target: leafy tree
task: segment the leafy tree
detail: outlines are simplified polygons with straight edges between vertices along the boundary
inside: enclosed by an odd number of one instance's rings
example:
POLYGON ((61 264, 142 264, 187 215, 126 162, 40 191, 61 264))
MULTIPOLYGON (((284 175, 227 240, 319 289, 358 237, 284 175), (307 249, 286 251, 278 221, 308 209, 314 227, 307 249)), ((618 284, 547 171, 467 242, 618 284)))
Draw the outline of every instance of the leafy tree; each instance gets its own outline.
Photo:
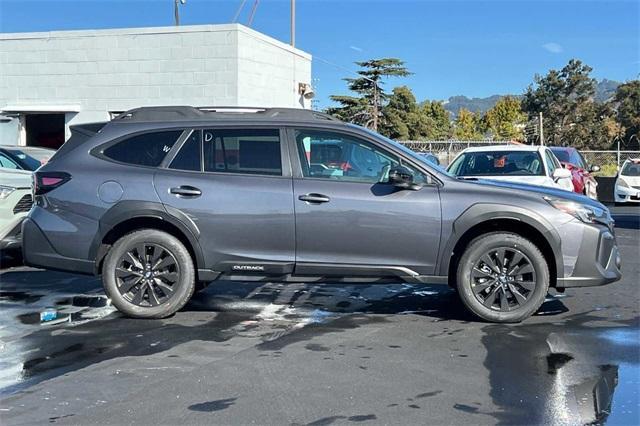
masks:
POLYGON ((527 120, 526 114, 522 110, 520 100, 512 96, 505 96, 498 101, 492 108, 487 111, 484 117, 484 122, 485 126, 494 139, 505 140, 524 140, 524 127, 527 120))
POLYGON ((571 145, 577 148, 608 148, 611 143, 609 109, 597 104, 594 99, 596 82, 590 75, 592 68, 578 60, 573 59, 559 71, 551 70, 543 77, 536 75, 534 85, 529 86, 524 96, 522 104, 523 108, 528 114, 530 119, 536 120, 539 112, 543 112, 544 124, 545 143, 557 145, 571 145))
POLYGON ((355 63, 363 69, 356 72, 362 77, 354 78, 346 78, 349 90, 355 92, 358 96, 331 96, 330 99, 340 104, 340 106, 328 108, 327 112, 344 120, 359 124, 377 131, 382 115, 382 108, 387 96, 382 87, 384 79, 388 77, 402 77, 410 74, 402 61, 396 58, 384 58, 355 63))
POLYGON ((635 134, 636 143, 640 142, 640 80, 633 80, 618 86, 613 100, 614 106, 617 110, 617 119, 624 132, 624 139, 630 142, 635 134))
POLYGON ((416 139, 418 131, 415 126, 418 120, 418 106, 415 97, 410 89, 407 86, 395 87, 389 97, 387 105, 383 109, 383 125, 380 131, 391 138, 403 140, 416 139))
POLYGON ((478 115, 466 109, 463 108, 458 111, 453 127, 453 138, 459 140, 479 140, 483 138, 481 125, 481 121, 478 115))
POLYGON ((425 138, 431 140, 445 140, 451 138, 452 134, 452 130, 450 114, 443 106, 442 102, 436 101, 429 101, 427 100, 422 103, 420 107, 420 115, 424 118, 427 123, 427 127, 424 133, 425 138))

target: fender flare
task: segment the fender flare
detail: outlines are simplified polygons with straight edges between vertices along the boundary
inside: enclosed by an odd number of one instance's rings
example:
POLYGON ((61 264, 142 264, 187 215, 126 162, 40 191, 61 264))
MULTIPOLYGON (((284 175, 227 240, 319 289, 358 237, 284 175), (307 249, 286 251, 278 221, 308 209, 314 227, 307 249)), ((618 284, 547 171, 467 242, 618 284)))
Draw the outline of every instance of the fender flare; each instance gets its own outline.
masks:
POLYGON ((92 242, 89 254, 91 259, 95 259, 97 266, 101 259, 98 258, 101 245, 104 238, 115 226, 128 220, 136 218, 152 218, 165 221, 178 229, 188 240, 195 256, 196 267, 200 268, 204 267, 204 258, 201 247, 198 240, 200 236, 200 231, 196 224, 186 214, 179 210, 171 207, 166 207, 162 204, 157 202, 141 201, 133 201, 127 200, 116 203, 108 210, 104 214, 99 221, 98 230, 92 242))
POLYGON ((440 275, 448 275, 450 263, 455 247, 466 232, 477 225, 495 220, 507 219, 524 223, 534 228, 540 233, 550 246, 554 257, 557 277, 564 277, 564 272, 561 239, 555 228, 542 216, 536 212, 516 206, 496 203, 478 203, 471 206, 466 210, 453 222, 451 235, 445 243, 444 248, 441 252, 438 271, 440 275))

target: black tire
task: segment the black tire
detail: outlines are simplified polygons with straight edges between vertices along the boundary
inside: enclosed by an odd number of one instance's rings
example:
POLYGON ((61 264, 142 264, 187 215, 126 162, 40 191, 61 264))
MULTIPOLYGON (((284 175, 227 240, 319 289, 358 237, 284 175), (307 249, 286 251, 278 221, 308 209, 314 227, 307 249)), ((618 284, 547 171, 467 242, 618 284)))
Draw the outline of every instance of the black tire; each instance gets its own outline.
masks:
POLYGON ((192 296, 195 288, 195 269, 189 252, 177 238, 165 232, 153 229, 143 229, 125 235, 118 240, 108 252, 103 265, 102 275, 105 292, 117 309, 130 317, 139 318, 163 318, 171 315, 183 307, 192 296), (147 259, 144 265, 141 258, 147 259), (141 250, 145 255, 140 255, 141 250))
POLYGON ((534 243, 516 234, 505 232, 496 232, 482 235, 476 238, 468 245, 459 262, 456 274, 458 293, 463 303, 473 314, 486 321, 502 323, 513 323, 522 321, 536 312, 543 303, 548 292, 550 277, 548 265, 542 253, 534 243), (500 264, 504 266, 498 274, 497 270, 500 264))

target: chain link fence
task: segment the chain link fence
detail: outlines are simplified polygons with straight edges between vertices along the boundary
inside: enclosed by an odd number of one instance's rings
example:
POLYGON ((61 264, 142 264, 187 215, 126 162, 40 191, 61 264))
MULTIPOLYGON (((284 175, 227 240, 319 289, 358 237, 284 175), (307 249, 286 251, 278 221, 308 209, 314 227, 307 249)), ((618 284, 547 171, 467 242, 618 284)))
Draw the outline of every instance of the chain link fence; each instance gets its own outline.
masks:
MULTIPOLYGON (((494 145, 503 145, 514 144, 514 142, 506 141, 470 141, 446 140, 444 141, 398 141, 402 144, 416 152, 421 153, 430 153, 436 156, 439 160, 442 166, 446 166, 463 150, 470 147, 474 147, 494 145)), ((606 151, 590 150, 582 150, 581 152, 589 165, 598 165, 602 170, 597 174, 600 176, 614 176, 623 162, 628 158, 640 158, 640 151, 636 150, 610 150, 606 151)))

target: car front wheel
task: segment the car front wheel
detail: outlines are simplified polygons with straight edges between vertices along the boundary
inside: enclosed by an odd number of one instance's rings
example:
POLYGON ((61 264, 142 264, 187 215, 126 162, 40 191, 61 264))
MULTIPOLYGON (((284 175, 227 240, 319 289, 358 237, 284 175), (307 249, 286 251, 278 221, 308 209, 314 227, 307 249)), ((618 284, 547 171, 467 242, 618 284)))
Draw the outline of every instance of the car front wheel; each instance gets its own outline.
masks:
POLYGON ((527 318, 537 311, 545 300, 549 286, 549 271, 547 263, 543 255, 534 243, 516 234, 504 232, 497 232, 479 236, 471 242, 461 257, 457 270, 457 282, 458 294, 467 308, 477 316, 488 321, 506 323, 519 322, 527 318))
POLYGON ((145 229, 130 233, 120 238, 113 246, 106 257, 103 266, 103 285, 114 306, 119 310, 129 316, 139 318, 163 318, 173 314, 184 306, 191 297, 195 288, 195 272, 192 259, 187 249, 178 239, 168 233, 152 229, 145 229))

